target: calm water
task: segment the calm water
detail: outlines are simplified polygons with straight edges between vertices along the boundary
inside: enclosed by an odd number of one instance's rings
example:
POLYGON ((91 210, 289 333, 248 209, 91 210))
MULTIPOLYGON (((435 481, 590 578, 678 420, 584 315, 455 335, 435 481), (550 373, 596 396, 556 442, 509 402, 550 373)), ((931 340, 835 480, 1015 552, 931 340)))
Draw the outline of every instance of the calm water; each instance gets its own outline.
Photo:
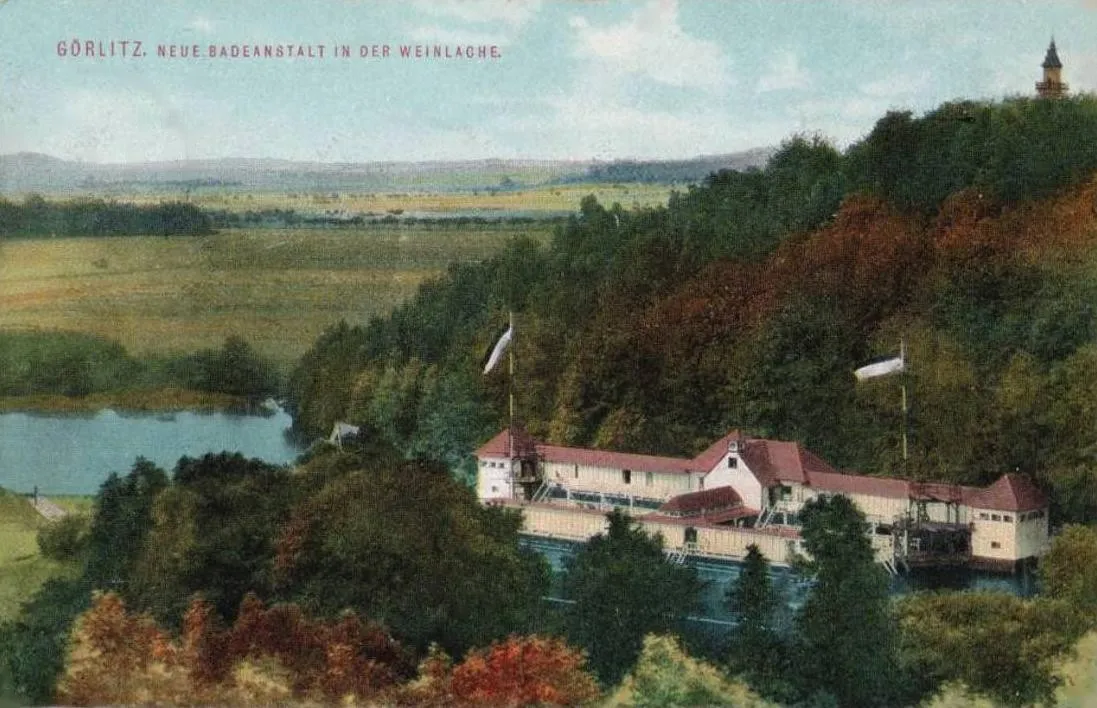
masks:
MULTIPOLYGON (((902 594, 920 590, 993 590, 1012 593, 1021 596, 1030 596, 1037 591, 1032 573, 1000 574, 961 569, 948 569, 929 571, 919 569, 892 579, 891 590, 893 594, 902 594)), ((742 565, 733 561, 692 558, 686 561, 696 568, 698 577, 705 583, 701 599, 703 610, 700 614, 707 619, 726 621, 732 619, 724 605, 724 598, 729 586, 738 579, 742 565)), ((562 594, 559 585, 567 559, 578 551, 580 544, 561 540, 551 540, 523 535, 522 544, 543 554, 552 568, 556 585, 551 592, 556 595, 562 594)), ((803 602, 810 587, 786 568, 772 567, 771 578, 790 606, 795 609, 803 602)))
POLYGON ((289 415, 280 409, 269 417, 237 415, 221 413, 123 414, 108 410, 86 415, 48 415, 13 413, 0 415, 0 486, 15 492, 30 493, 36 485, 43 494, 93 494, 111 472, 125 473, 131 468, 136 457, 143 456, 170 472, 179 458, 226 450, 278 464, 290 463, 301 452, 284 436, 292 421, 289 415))

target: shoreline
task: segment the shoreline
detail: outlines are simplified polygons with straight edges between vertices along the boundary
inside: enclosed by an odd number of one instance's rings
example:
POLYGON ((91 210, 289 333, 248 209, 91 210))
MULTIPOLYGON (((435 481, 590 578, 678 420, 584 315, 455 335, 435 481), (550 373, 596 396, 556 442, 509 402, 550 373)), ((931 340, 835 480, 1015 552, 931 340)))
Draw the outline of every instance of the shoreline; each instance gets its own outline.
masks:
POLYGON ((253 401, 241 396, 167 387, 169 388, 129 390, 93 393, 85 396, 73 397, 57 394, 42 394, 0 397, 0 413, 74 413, 78 414, 93 413, 109 409, 117 412, 142 413, 168 413, 183 412, 208 413, 236 413, 252 415, 273 415, 277 409, 253 401))

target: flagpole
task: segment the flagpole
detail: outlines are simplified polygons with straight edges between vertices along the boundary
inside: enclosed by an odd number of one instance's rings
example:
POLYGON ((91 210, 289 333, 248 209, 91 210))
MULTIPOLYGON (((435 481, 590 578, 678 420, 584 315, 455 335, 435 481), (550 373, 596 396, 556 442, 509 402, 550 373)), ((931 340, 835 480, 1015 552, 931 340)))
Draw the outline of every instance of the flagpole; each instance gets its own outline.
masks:
MULTIPOLYGON (((904 462, 908 460, 908 407, 906 382, 904 378, 901 387, 901 402, 902 424, 902 458, 904 462)), ((901 339, 900 353, 901 371, 905 373, 906 362, 905 361, 905 340, 901 339)))
POLYGON ((514 437, 513 431, 515 420, 515 396, 514 392, 515 378, 515 364, 514 349, 516 345, 514 338, 514 314, 511 310, 509 313, 509 327, 512 334, 512 340, 508 349, 509 383, 508 387, 509 421, 508 427, 509 433, 509 439, 510 455, 512 462, 515 456, 514 437))

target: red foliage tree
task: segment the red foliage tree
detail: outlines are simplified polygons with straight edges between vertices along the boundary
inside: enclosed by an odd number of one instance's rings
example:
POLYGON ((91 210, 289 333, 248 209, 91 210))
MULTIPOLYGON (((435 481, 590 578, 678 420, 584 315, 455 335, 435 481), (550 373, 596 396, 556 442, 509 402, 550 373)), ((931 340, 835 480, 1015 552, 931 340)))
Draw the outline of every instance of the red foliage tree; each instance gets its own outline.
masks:
POLYGON ((570 647, 559 638, 527 637, 514 637, 485 649, 471 651, 464 661, 453 669, 449 687, 452 698, 457 702, 484 703, 495 705, 573 705, 591 702, 599 696, 599 689, 591 675, 585 671, 585 656, 581 651, 570 647))

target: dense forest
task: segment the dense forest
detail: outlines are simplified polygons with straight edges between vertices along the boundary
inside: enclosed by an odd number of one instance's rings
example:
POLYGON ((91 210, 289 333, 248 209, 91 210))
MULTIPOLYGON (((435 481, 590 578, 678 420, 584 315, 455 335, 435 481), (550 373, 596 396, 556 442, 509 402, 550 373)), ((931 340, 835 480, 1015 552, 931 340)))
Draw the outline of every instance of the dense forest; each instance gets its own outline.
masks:
POLYGON ((388 317, 329 329, 301 361, 289 384, 297 427, 321 435, 336 419, 371 425, 408 456, 431 456, 468 476, 471 450, 506 423, 506 375, 481 376, 478 362, 510 310, 517 316, 516 387, 520 417, 533 433, 555 442, 690 456, 730 429, 801 442, 837 466, 860 471, 984 485, 1006 470, 1031 474, 1052 493, 1059 521, 1086 520, 1097 514, 1097 481, 1092 434, 1097 395, 1090 372, 1097 363, 1093 306, 1097 244, 1097 98, 1081 96, 1061 101, 1024 99, 946 104, 923 116, 889 112, 864 139, 841 152, 819 138, 799 136, 787 141, 762 169, 719 172, 671 198, 665 207, 627 210, 588 198, 546 247, 520 237, 486 263, 455 265, 388 317), (851 371, 873 355, 896 354, 903 340, 909 357, 911 459, 901 460, 900 383, 892 377, 857 384, 851 371))
POLYGON ((130 235, 203 235, 212 233, 212 223, 209 217, 194 205, 182 202, 168 202, 152 205, 139 205, 91 199, 82 199, 63 201, 48 201, 39 195, 30 195, 19 204, 0 197, 0 237, 82 236, 87 237, 130 235))

